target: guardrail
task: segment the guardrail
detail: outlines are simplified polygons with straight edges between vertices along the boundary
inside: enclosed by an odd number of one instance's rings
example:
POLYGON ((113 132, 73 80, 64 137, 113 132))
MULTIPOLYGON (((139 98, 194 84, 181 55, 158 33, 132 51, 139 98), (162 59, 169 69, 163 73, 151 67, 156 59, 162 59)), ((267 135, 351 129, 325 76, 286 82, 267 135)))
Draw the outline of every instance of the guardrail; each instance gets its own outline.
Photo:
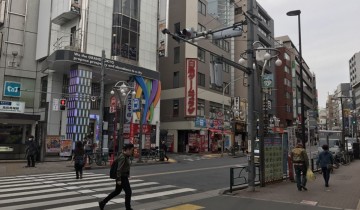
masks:
MULTIPOLYGON (((247 180, 249 170, 248 166, 239 166, 237 167, 231 167, 230 170, 230 193, 232 193, 233 187, 237 186, 241 186, 244 188, 246 188, 248 183, 248 178, 247 180)), ((258 164, 256 165, 255 166, 255 173, 256 171, 255 179, 255 183, 256 185, 260 184, 260 168, 258 164)))

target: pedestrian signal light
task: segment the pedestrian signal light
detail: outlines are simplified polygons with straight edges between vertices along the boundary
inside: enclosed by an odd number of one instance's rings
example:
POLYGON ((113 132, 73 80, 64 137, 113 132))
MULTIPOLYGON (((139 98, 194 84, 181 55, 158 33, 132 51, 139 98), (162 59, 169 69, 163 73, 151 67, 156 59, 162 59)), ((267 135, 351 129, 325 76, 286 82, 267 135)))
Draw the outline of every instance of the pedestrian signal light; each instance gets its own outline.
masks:
POLYGON ((66 106, 66 99, 61 99, 60 102, 60 110, 65 110, 66 106))

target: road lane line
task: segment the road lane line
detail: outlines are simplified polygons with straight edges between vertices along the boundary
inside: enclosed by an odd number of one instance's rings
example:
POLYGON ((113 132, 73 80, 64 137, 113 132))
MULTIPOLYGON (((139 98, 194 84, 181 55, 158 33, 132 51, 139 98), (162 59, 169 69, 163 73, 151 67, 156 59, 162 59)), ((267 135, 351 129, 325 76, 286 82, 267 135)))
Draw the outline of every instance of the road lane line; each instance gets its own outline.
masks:
POLYGON ((58 197, 60 197, 72 195, 77 195, 80 193, 72 191, 74 192, 65 192, 52 194, 48 194, 35 196, 25 197, 9 199, 4 200, 0 200, 0 204, 14 203, 19 202, 28 201, 44 199, 58 197))

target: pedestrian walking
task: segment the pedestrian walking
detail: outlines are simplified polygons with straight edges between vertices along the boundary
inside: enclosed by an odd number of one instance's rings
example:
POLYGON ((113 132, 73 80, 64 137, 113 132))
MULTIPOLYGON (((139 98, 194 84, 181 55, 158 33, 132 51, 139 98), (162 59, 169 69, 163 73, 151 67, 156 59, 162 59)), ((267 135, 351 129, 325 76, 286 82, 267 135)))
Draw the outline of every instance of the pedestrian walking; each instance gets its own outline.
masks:
POLYGON ((164 158, 168 159, 167 160, 168 162, 169 159, 167 155, 166 154, 167 150, 167 146, 165 141, 162 141, 161 148, 163 150, 164 154, 164 158))
POLYGON ((309 167, 309 160, 306 151, 303 147, 301 143, 298 143, 291 153, 291 156, 295 170, 297 187, 299 191, 302 191, 303 188, 306 192, 307 190, 306 186, 307 180, 306 175, 308 167, 309 167))
POLYGON ((329 187, 329 185, 330 173, 333 167, 334 162, 334 158, 330 151, 329 150, 329 146, 325 144, 325 145, 322 146, 323 151, 319 154, 318 159, 316 163, 318 167, 321 167, 321 169, 325 183, 325 187, 329 187))
POLYGON ((122 152, 116 160, 118 165, 117 168, 117 174, 115 190, 112 192, 103 200, 99 202, 99 206, 101 210, 103 210, 107 202, 111 200, 113 198, 121 193, 122 189, 125 191, 125 206, 126 210, 132 210, 131 205, 131 198, 132 192, 129 181, 130 171, 130 162, 129 158, 133 155, 134 148, 134 144, 125 144, 122 152))
POLYGON ((27 167, 35 167, 35 156, 38 152, 38 148, 34 139, 34 136, 30 136, 27 142, 26 143, 27 147, 26 148, 27 167))
POLYGON ((73 158, 75 171, 76 171, 76 179, 82 179, 83 175, 83 169, 85 161, 85 153, 82 142, 81 141, 77 141, 75 147, 73 158))

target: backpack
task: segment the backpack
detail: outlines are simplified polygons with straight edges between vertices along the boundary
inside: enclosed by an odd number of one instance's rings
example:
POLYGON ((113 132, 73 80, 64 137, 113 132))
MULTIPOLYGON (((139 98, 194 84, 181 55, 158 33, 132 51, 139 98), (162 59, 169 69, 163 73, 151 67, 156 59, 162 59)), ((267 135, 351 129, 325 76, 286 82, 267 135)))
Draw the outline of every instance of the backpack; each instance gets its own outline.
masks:
POLYGON ((302 156, 303 149, 299 148, 294 148, 292 152, 293 152, 293 162, 300 162, 304 161, 303 154, 302 156))
POLYGON ((118 162, 119 162, 118 158, 116 159, 115 159, 111 166, 110 171, 110 178, 113 179, 117 179, 117 174, 118 162))

